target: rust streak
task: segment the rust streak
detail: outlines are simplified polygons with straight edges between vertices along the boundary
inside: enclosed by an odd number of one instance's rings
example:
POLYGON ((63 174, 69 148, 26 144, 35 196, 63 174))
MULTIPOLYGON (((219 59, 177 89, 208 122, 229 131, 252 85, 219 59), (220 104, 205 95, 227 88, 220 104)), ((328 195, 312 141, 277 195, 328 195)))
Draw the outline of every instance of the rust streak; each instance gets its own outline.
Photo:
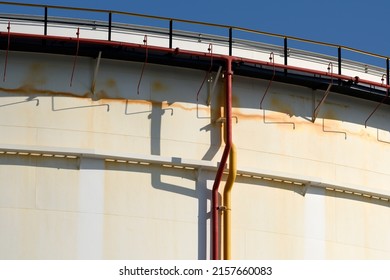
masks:
POLYGON ((24 81, 25 86, 26 85, 30 85, 32 87, 35 85, 45 85, 47 81, 46 80, 44 73, 44 65, 40 63, 32 63, 29 68, 28 73, 24 81))
POLYGON ((339 120, 338 116, 337 115, 334 110, 330 109, 328 109, 324 114, 323 118, 324 117, 326 119, 339 120))
POLYGON ((239 108, 240 106, 240 101, 238 96, 236 95, 232 95, 232 106, 235 108, 239 108))
POLYGON ((106 83, 107 87, 111 88, 115 88, 117 87, 117 83, 115 79, 109 78, 111 79, 107 79, 106 83))
POLYGON ((289 106, 285 103, 282 103, 278 98, 272 97, 271 102, 273 108, 278 109, 276 110, 287 114, 290 116, 293 116, 294 114, 294 110, 289 106))
POLYGON ((105 98, 103 98, 99 101, 106 102, 112 102, 127 103, 127 105, 150 105, 158 107, 162 109, 173 108, 175 108, 187 111, 204 111, 208 112, 211 108, 198 108, 195 106, 188 107, 180 103, 169 103, 165 101, 161 102, 162 101, 148 100, 142 100, 126 99, 120 98, 122 99, 105 98))
POLYGON ((153 92, 161 92, 166 91, 168 90, 168 86, 160 81, 154 81, 151 88, 153 92))
MULTIPOLYGON (((223 106, 218 108, 217 110, 208 107, 198 108, 193 103, 170 103, 166 101, 144 100, 136 100, 120 98, 103 98, 98 101, 105 103, 110 103, 117 102, 138 105, 149 105, 156 106, 163 109, 170 108, 175 108, 187 111, 192 111, 201 110, 206 112, 211 111, 214 120, 224 115, 223 112, 223 106)), ((0 91, 4 93, 23 95, 50 96, 58 96, 80 98, 90 98, 90 92, 79 93, 69 92, 38 89, 31 85, 27 84, 17 88, 8 88, 0 87, 0 91)), ((334 129, 345 131, 349 135, 353 135, 377 142, 376 132, 375 134, 363 129, 357 131, 348 128, 348 123, 339 122, 339 119, 334 109, 329 109, 324 112, 322 118, 325 118, 325 129, 336 130, 334 129)), ((289 117, 284 113, 279 112, 267 111, 267 118, 271 121, 281 121, 285 120, 294 122, 297 126, 309 128, 312 127, 319 127, 322 134, 322 121, 312 123, 298 116, 289 117)), ((233 108, 233 116, 238 117, 239 121, 262 121, 262 112, 257 110, 252 113, 242 111, 238 108, 233 108)), ((115 87, 116 85, 115 80, 108 80, 106 84, 115 87)), ((220 105, 224 98, 217 98, 216 104, 220 105)), ((42 68, 38 65, 31 68, 41 69, 42 68)), ((106 92, 101 91, 103 96, 108 96, 106 92)), ((280 101, 277 99, 276 103, 280 101)))
POLYGON ((0 87, 0 91, 7 93, 18 94, 26 94, 28 95, 35 94, 33 95, 51 96, 51 95, 56 96, 67 96, 74 97, 85 98, 89 97, 90 93, 88 92, 87 92, 80 94, 69 92, 56 91, 50 90, 38 89, 30 85, 23 85, 23 86, 16 88, 6 88, 0 87))

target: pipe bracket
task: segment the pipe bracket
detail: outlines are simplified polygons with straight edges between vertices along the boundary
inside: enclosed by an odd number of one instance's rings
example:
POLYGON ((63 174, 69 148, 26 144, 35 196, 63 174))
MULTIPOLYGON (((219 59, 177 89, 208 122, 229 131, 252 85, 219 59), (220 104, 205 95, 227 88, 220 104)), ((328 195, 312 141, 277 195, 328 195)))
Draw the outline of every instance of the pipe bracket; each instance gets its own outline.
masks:
MULTIPOLYGON (((224 123, 226 122, 226 118, 225 117, 221 117, 217 119, 216 118, 215 123, 224 123)), ((231 116, 233 117, 231 118, 236 120, 236 125, 238 122, 238 117, 236 116, 231 116)))

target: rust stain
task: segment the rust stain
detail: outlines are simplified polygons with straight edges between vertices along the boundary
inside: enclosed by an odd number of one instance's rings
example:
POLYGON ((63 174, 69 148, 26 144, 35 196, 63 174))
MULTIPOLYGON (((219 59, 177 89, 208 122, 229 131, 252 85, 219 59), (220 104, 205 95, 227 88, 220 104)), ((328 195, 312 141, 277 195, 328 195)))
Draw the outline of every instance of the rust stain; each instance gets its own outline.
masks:
POLYGON ((360 131, 355 133, 357 135, 363 138, 370 140, 376 140, 376 137, 369 132, 368 133, 367 129, 363 128, 364 129, 360 129, 360 131))
POLYGON ((146 105, 151 105, 155 107, 159 107, 163 109, 170 108, 176 108, 187 111, 197 111, 195 110, 202 111, 208 111, 211 109, 205 107, 201 108, 191 105, 191 107, 186 106, 182 103, 169 103, 165 101, 164 102, 152 100, 132 100, 128 99, 130 100, 123 100, 129 104, 146 105))
POLYGON ((117 86, 116 80, 111 78, 106 81, 106 86, 110 88, 116 88, 117 86))
POLYGON ((101 98, 103 99, 99 99, 103 102, 116 102, 131 105, 129 104, 136 105, 153 105, 153 103, 152 101, 144 100, 136 100, 128 99, 120 98, 122 99, 105 98, 101 98))
POLYGON ((258 114, 250 114, 241 112, 239 109, 233 108, 232 113, 232 115, 238 117, 239 121, 244 120, 249 120, 257 121, 262 120, 262 114, 260 114, 260 110, 258 114))
POLYGON ((166 91, 168 90, 168 86, 160 81, 155 81, 152 83, 152 87, 151 87, 153 92, 161 92, 166 91))
POLYGON ((32 65, 31 63, 30 69, 30 73, 32 73, 36 74, 38 72, 42 72, 44 70, 44 66, 42 64, 38 63, 33 63, 32 65))
POLYGON ((220 89, 216 97, 215 102, 212 101, 211 112, 211 118, 213 119, 217 119, 224 116, 225 98, 225 87, 226 89, 225 83, 220 89))
POLYGON ((325 102, 324 103, 331 106, 338 107, 344 109, 349 108, 350 106, 346 104, 344 104, 336 103, 328 100, 325 102))
POLYGON ((278 98, 274 97, 272 97, 271 100, 272 107, 276 109, 277 111, 285 113, 289 115, 289 116, 293 116, 294 114, 294 110, 289 106, 285 103, 282 103, 278 98))
POLYGON ((96 91, 93 97, 95 100, 108 99, 105 97, 108 97, 108 95, 106 91, 104 90, 99 90, 97 93, 96 91))
MULTIPOLYGON (((202 107, 198 108, 195 103, 172 103, 150 100, 135 100, 120 98, 115 98, 109 97, 105 91, 100 91, 103 98, 100 101, 104 103, 115 102, 120 102, 129 105, 150 105, 162 108, 175 108, 187 111, 196 111, 196 110, 208 112, 211 110, 212 119, 216 119, 224 115, 224 89, 222 88, 212 107, 202 107)), ((69 92, 38 89, 31 85, 27 84, 17 88, 8 88, 0 87, 0 91, 5 93, 25 95, 58 96, 81 98, 90 98, 91 96, 90 92, 79 93, 69 92)), ((336 113, 333 109, 329 109, 324 113, 325 123, 325 128, 334 130, 335 129, 344 131, 350 135, 354 135, 368 140, 377 141, 377 135, 369 132, 365 129, 357 130, 351 130, 340 121, 336 113)), ((312 127, 321 127, 320 131, 322 134, 322 121, 320 117, 314 124, 306 120, 299 117, 290 117, 282 114, 290 110, 282 109, 283 113, 277 112, 265 111, 267 121, 292 121, 298 126, 303 126, 307 128, 312 127)), ((263 121, 263 110, 257 110, 252 112, 254 113, 241 111, 240 108, 233 108, 233 115, 238 117, 239 122, 243 120, 254 121, 263 121)), ((272 102, 280 107, 280 100, 276 99, 272 102)), ((115 84, 115 81, 110 81, 111 86, 115 84)), ((38 68, 41 66, 35 66, 38 68)), ((284 107, 288 107, 286 104, 284 107)), ((291 109, 289 113, 293 111, 291 109)), ((281 126, 283 129, 285 126, 281 126)))
POLYGON ((24 80, 24 84, 30 85, 33 86, 40 86, 46 84, 46 79, 44 73, 44 65, 40 63, 33 63, 29 68, 26 76, 24 80))
POLYGON ((124 98, 120 96, 119 92, 114 90, 113 92, 108 92, 105 90, 99 90, 99 91, 95 93, 93 97, 95 100, 98 99, 105 99, 109 100, 124 99, 124 98))
POLYGON ((239 108, 240 106, 240 101, 238 95, 232 95, 232 107, 239 108))
POLYGON ((311 98, 310 98, 306 96, 297 95, 293 94, 288 94, 289 97, 295 99, 301 100, 309 102, 311 102, 311 98))
POLYGON ((208 112, 211 108, 204 108, 206 107, 201 108, 197 108, 196 106, 187 107, 187 106, 181 103, 169 103, 165 101, 164 102, 151 100, 143 100, 123 99, 102 98, 98 100, 105 103, 112 102, 117 102, 129 105, 142 105, 149 106, 158 107, 162 109, 173 108, 175 108, 187 111, 197 111, 195 110, 208 112))
POLYGON ((111 78, 110 78, 105 81, 105 89, 99 90, 99 91, 95 93, 94 97, 98 99, 105 98, 124 98, 122 97, 117 85, 117 81, 115 79, 111 78))
POLYGON ((328 119, 338 120, 339 119, 337 115, 334 110, 330 109, 329 109, 327 110, 326 110, 325 114, 324 112, 323 118, 328 119))
MULTIPOLYGON (((176 108, 187 111, 203 111, 208 112, 209 110, 209 108, 204 108, 206 107, 201 108, 194 106, 190 107, 184 106, 185 105, 179 103, 175 103, 169 104, 165 102, 163 102, 162 105, 163 105, 162 108, 176 108)), ((158 104, 156 103, 161 104, 161 102, 158 102, 152 101, 153 106, 157 105, 158 104)))
POLYGON ((7 93, 18 94, 24 94, 28 95, 32 94, 46 96, 54 95, 57 96, 68 96, 73 97, 86 98, 90 96, 90 92, 86 92, 81 94, 78 94, 70 92, 54 91, 50 90, 38 89, 34 87, 31 85, 23 85, 23 86, 16 88, 6 88, 0 87, 0 91, 7 93))

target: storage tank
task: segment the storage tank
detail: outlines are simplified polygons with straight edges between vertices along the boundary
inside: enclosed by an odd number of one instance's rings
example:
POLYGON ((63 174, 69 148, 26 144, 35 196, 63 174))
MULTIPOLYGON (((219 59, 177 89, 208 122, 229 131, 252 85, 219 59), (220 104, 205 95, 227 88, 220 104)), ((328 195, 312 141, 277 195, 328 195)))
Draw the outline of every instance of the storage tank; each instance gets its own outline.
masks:
MULTIPOLYGON (((281 44, 244 40, 234 36, 235 31, 246 31, 237 27, 211 25, 226 31, 226 37, 175 29, 175 24, 183 21, 159 18, 167 28, 118 23, 113 18, 117 12, 81 9, 107 16, 106 22, 71 18, 72 8, 66 9, 68 15, 62 18, 49 16, 54 6, 31 5, 42 12, 37 15, 2 14, 0 25, 0 63, 3 75, 0 87, 0 259, 382 259, 390 257, 389 226, 389 169, 386 161, 390 140, 388 120, 389 58, 377 55, 383 62, 382 67, 345 59, 342 52, 351 48, 325 44, 335 55, 304 51, 289 46, 295 41, 311 43, 305 40, 272 34, 281 44)), ((196 27, 204 23, 184 21, 196 27)), ((131 18, 137 15, 120 12, 131 18)))

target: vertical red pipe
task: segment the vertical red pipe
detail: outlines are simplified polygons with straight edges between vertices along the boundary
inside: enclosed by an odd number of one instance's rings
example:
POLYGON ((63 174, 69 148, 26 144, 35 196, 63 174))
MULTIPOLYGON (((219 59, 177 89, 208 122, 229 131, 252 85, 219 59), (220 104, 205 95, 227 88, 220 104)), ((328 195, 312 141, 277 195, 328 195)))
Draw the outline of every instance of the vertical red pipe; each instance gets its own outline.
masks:
POLYGON ((212 193, 212 201, 211 205, 212 217, 212 260, 220 260, 219 251, 219 211, 218 213, 219 202, 218 191, 223 172, 231 149, 232 143, 232 125, 231 121, 232 111, 232 74, 233 76, 232 67, 232 58, 227 56, 226 63, 226 95, 225 116, 226 120, 225 124, 226 142, 223 154, 217 172, 213 186, 212 193))

